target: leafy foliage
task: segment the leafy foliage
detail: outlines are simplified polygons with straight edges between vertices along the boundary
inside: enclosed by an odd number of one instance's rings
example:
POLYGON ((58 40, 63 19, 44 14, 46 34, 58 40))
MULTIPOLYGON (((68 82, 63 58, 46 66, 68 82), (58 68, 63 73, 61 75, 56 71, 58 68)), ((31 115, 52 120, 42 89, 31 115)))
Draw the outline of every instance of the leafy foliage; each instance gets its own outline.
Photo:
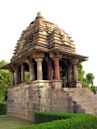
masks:
POLYGON ((83 87, 87 87, 93 91, 95 91, 95 88, 93 83, 94 77, 95 76, 91 73, 89 73, 85 74, 85 70, 84 72, 82 64, 79 64, 78 67, 78 75, 79 81, 81 81, 83 87))
POLYGON ((65 113, 65 116, 63 112, 36 112, 34 113, 35 117, 35 123, 50 122, 48 121, 58 120, 70 118, 75 116, 73 115, 77 115, 73 113, 68 115, 68 113, 65 113))
POLYGON ((66 113, 49 113, 43 112, 45 113, 35 113, 35 119, 39 119, 38 118, 40 119, 38 120, 39 122, 41 118, 42 119, 41 122, 42 122, 41 124, 33 125, 32 125, 25 127, 17 128, 20 129, 96 129, 97 127, 97 117, 92 115, 86 114, 82 114, 66 113), (46 122, 46 120, 49 121, 53 121, 51 122, 46 122))
POLYGON ((0 115, 5 115, 6 113, 6 104, 4 103, 0 103, 0 115))
POLYGON ((94 75, 92 73, 88 73, 87 75, 86 73, 86 78, 88 82, 88 83, 92 84, 94 79, 94 75))
POLYGON ((29 72, 25 72, 25 81, 28 82, 29 82, 30 78, 30 73, 29 72))
POLYGON ((8 63, 4 60, 0 61, 0 68, 7 64, 8 63))
POLYGON ((78 66, 78 72, 79 76, 78 77, 80 81, 83 81, 83 79, 85 75, 85 70, 84 72, 83 67, 80 63, 78 66))
MULTIPOLYGON (((5 101, 7 97, 8 88, 10 84, 11 76, 12 76, 10 72, 7 70, 0 69, 0 101, 5 101)), ((3 60, 1 61, 0 62, 0 67, 2 67, 8 63, 3 60)))

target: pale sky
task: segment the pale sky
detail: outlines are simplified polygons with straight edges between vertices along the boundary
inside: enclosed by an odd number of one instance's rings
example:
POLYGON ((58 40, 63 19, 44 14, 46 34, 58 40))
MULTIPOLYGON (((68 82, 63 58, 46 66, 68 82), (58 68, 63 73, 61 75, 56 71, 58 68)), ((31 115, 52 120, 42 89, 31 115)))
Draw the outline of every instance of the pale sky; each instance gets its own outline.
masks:
POLYGON ((61 28, 65 30, 73 39, 75 41, 77 53, 89 57, 88 61, 87 61, 83 63, 84 69, 86 73, 91 72, 94 74, 95 78, 94 82, 97 87, 97 53, 96 55, 97 47, 96 49, 97 40, 97 0, 1 0, 0 3, 0 60, 4 59, 8 61, 9 61, 12 55, 14 48, 16 45, 17 40, 19 39, 20 35, 25 28, 35 19, 37 12, 41 11, 45 19, 56 24, 61 28))

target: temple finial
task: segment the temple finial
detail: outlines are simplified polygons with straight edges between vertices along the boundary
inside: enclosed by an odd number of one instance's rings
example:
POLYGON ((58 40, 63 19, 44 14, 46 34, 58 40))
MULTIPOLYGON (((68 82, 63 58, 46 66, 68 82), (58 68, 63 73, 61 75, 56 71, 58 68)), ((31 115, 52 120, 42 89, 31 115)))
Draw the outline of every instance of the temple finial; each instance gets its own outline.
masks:
POLYGON ((42 15, 40 11, 37 13, 37 17, 42 17, 42 15))

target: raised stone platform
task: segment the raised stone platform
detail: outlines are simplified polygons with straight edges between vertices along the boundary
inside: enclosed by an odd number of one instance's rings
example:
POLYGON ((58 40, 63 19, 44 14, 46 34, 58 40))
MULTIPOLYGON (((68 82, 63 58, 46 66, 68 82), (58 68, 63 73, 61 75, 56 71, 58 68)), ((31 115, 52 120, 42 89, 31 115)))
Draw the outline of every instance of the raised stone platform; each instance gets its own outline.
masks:
POLYGON ((34 82, 30 84, 26 84, 24 83, 19 85, 15 85, 15 86, 10 88, 9 90, 7 106, 7 115, 19 117, 25 119, 30 120, 34 119, 32 117, 33 112, 38 111, 65 111, 63 112, 70 110, 70 101, 68 97, 61 88, 61 81, 57 81, 55 80, 51 81, 37 80, 39 81, 34 81, 34 82))
POLYGON ((35 81, 29 84, 25 84, 25 83, 19 85, 15 85, 15 86, 10 88, 9 90, 7 106, 7 115, 22 118, 30 121, 33 120, 33 112, 40 111, 50 111, 69 112, 78 112, 96 114, 97 112, 97 95, 94 95, 90 90, 83 88, 61 88, 63 82, 54 80, 53 81, 39 80, 37 81, 35 81))

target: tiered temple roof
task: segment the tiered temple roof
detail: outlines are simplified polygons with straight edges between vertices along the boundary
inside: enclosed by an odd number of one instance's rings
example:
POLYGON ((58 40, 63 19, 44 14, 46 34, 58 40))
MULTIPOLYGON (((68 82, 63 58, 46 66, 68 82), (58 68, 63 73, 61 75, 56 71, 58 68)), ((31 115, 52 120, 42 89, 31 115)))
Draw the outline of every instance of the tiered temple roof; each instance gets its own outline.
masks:
POLYGON ((28 56, 34 53, 35 52, 39 51, 45 53, 49 53, 53 51, 55 52, 56 51, 63 53, 63 57, 65 54, 65 58, 67 56, 71 58, 76 58, 76 57, 80 59, 80 62, 86 60, 87 57, 79 55, 76 54, 76 50, 74 42, 70 36, 65 31, 61 29, 56 25, 50 22, 46 21, 43 17, 40 12, 36 14, 38 15, 37 16, 33 22, 31 22, 29 26, 22 32, 21 36, 18 41, 14 51, 13 56, 11 60, 11 63, 6 66, 5 65, 5 69, 7 67, 8 68, 11 64, 15 64, 16 63, 21 62, 28 56))
POLYGON ((44 52, 57 51, 57 50, 60 51, 72 54, 75 54, 76 50, 75 52, 75 46, 73 42, 74 42, 70 36, 63 30, 59 28, 58 27, 58 26, 45 20, 42 16, 41 13, 38 13, 36 19, 28 26, 26 30, 23 31, 21 36, 17 43, 17 45, 14 51, 14 54, 11 60, 13 62, 17 60, 18 59, 19 59, 33 51, 38 50, 40 50, 44 52))

